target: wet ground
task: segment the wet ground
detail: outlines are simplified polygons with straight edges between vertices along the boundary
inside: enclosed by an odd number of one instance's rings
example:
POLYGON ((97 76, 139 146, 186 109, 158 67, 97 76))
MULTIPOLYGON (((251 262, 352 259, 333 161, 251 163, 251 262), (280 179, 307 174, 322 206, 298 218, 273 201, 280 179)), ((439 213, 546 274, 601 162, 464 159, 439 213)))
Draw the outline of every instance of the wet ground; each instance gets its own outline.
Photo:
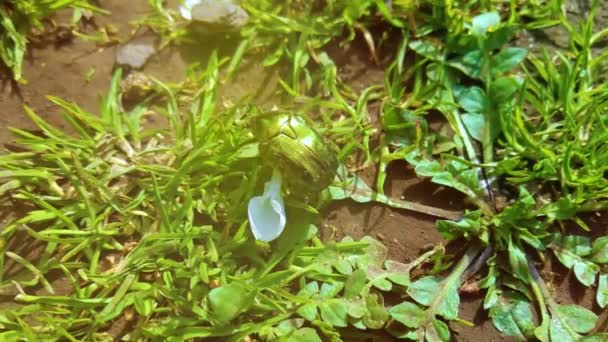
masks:
MULTIPOLYGON (((75 38, 69 41, 58 41, 30 47, 24 67, 24 78, 29 83, 17 86, 10 82, 5 73, 0 94, 0 144, 11 142, 8 127, 33 128, 23 111, 24 104, 31 107, 37 114, 59 126, 64 127, 57 108, 46 99, 45 95, 53 95, 77 103, 86 110, 96 113, 99 96, 105 93, 109 85, 115 58, 116 45, 100 47, 90 42, 75 38), (84 76, 92 72, 89 80, 84 76)), ((390 257, 399 261, 411 260, 425 250, 441 241, 432 217, 377 205, 354 204, 346 201, 333 204, 327 211, 323 232, 324 238, 328 238, 334 230, 337 236, 350 235, 359 238, 365 235, 370 235, 384 242, 389 248, 390 257)), ((418 180, 405 163, 394 163, 389 170, 386 193, 390 195, 451 210, 462 210, 462 198, 457 194, 418 180)), ((456 341, 506 341, 510 339, 501 336, 494 328, 481 308, 482 293, 463 294, 460 318, 476 325, 472 327, 456 323, 451 324, 456 341)), ((374 65, 365 50, 355 46, 343 52, 341 58, 336 58, 341 73, 356 89, 383 82, 383 69, 374 65)), ((595 289, 588 291, 575 280, 567 270, 553 262, 554 266, 545 268, 544 276, 560 303, 576 303, 592 309, 600 315, 600 309, 594 304, 595 289)), ((134 29, 128 21, 141 17, 148 11, 148 3, 144 0, 101 0, 100 5, 113 13, 111 17, 97 16, 96 23, 101 27, 110 24, 117 28, 117 39, 127 39, 134 29)), ((169 48, 148 62, 143 71, 165 81, 178 81, 185 75, 187 63, 182 52, 169 48)), ((237 98, 248 93, 260 91, 265 102, 269 99, 268 91, 257 89, 261 85, 272 84, 273 75, 268 75, 260 67, 252 67, 219 93, 226 98, 237 98)), ((603 217, 595 216, 589 220, 590 224, 605 227, 603 217)), ((600 331, 608 328, 607 313, 600 316, 600 331)), ((363 170, 363 178, 373 179, 375 170, 363 170)))

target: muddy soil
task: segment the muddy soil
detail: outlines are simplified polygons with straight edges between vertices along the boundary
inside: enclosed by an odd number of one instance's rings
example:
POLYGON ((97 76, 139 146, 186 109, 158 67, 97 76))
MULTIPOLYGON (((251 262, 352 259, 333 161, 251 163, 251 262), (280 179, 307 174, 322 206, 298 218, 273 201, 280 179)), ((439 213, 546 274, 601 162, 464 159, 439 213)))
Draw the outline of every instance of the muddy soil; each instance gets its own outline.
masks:
MULTIPOLYGON (((29 83, 17 86, 8 81, 8 74, 4 76, 0 93, 0 143, 4 144, 12 141, 7 127, 34 128, 22 110, 24 105, 31 107, 39 115, 60 127, 65 127, 58 110, 44 96, 52 95, 75 102, 88 111, 97 112, 98 96, 105 93, 109 85, 114 64, 116 46, 99 47, 92 43, 77 38, 70 41, 30 47, 24 67, 24 77, 29 83), (94 70, 88 81, 84 76, 94 70)), ((384 242, 389 248, 390 258, 404 262, 410 260, 431 246, 443 241, 435 229, 434 218, 426 215, 374 205, 354 204, 348 201, 333 204, 325 213, 323 237, 351 235, 356 238, 370 235, 384 242)), ((405 163, 394 163, 390 168, 386 191, 390 195, 450 210, 463 210, 463 200, 458 194, 417 179, 405 163)), ((452 325, 456 341, 509 341, 496 331, 481 308, 482 294, 463 295, 460 314, 461 319, 474 323, 474 328, 458 323, 452 325)), ((368 85, 382 83, 383 69, 374 65, 365 48, 351 47, 338 59, 340 72, 345 79, 351 78, 353 88, 360 89, 368 85)), ((555 267, 546 267, 545 274, 559 301, 563 303, 577 303, 592 309, 599 314, 601 310, 593 304, 595 290, 587 291, 562 267, 554 263, 555 267)), ((99 26, 110 24, 116 27, 119 39, 125 39, 131 35, 133 28, 128 22, 140 17, 148 11, 147 0, 100 0, 100 5, 113 13, 109 17, 97 16, 96 21, 99 26)), ((165 81, 178 81, 185 75, 188 57, 182 52, 169 48, 151 59, 143 71, 165 81)), ((249 93, 264 93, 264 89, 258 89, 260 84, 265 85, 274 78, 258 67, 252 66, 221 92, 224 99, 237 98, 249 93)), ((608 324, 606 312, 600 318, 600 328, 605 331, 608 324)), ((362 176, 370 181, 374 176, 374 170, 363 170, 362 176)), ((600 217, 593 217, 589 222, 601 225, 600 217)))

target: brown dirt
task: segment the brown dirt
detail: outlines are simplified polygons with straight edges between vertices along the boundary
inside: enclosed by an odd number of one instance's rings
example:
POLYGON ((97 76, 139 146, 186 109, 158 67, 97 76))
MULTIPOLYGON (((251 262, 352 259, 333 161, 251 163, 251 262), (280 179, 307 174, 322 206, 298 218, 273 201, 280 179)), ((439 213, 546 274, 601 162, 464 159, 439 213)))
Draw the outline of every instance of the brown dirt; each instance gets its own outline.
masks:
MULTIPOLYGON (((57 108, 47 101, 45 95, 54 95, 75 102, 91 112, 96 112, 99 94, 105 94, 110 81, 114 62, 115 46, 100 48, 91 42, 75 39, 66 44, 31 47, 24 68, 24 77, 29 83, 14 89, 9 82, 3 82, 0 94, 0 144, 10 142, 9 126, 31 129, 32 125, 24 114, 23 105, 28 105, 41 116, 60 127, 64 126, 57 108), (87 83, 84 76, 91 68, 96 71, 87 83)), ((437 231, 432 217, 401 210, 396 210, 379 205, 365 205, 344 201, 333 205, 327 211, 323 232, 324 238, 329 237, 334 226, 337 237, 351 235, 357 238, 370 235, 382 241, 389 247, 390 257, 399 261, 411 260, 425 249, 442 241, 437 231)), ((456 193, 419 181, 404 163, 395 163, 390 167, 386 190, 387 194, 450 210, 463 210, 463 198, 456 193)), ((475 328, 459 324, 452 324, 456 341, 509 341, 496 331, 481 308, 481 295, 463 295, 460 313, 461 319, 475 323, 475 328)), ((383 69, 374 65, 371 61, 364 44, 358 47, 351 47, 356 53, 349 51, 338 61, 340 73, 357 89, 382 81, 383 69)), ((147 0, 101 0, 100 5, 113 13, 111 17, 97 17, 96 22, 101 26, 111 23, 118 29, 118 36, 122 39, 128 37, 133 29, 128 22, 143 15, 148 9, 147 0)), ((600 312, 593 303, 595 291, 587 291, 574 280, 572 276, 559 266, 545 269, 545 275, 556 274, 549 283, 561 303, 578 303, 600 312)), ((183 59, 187 54, 168 49, 149 61, 143 71, 165 81, 178 81, 185 73, 187 64, 183 59)), ((267 75, 258 67, 252 67, 249 71, 240 75, 232 87, 221 93, 227 98, 237 98, 267 84, 266 78, 272 79, 272 75, 267 75)), ((362 175, 368 181, 374 179, 374 170, 365 170, 362 175)), ((604 330, 608 327, 607 314, 603 313, 600 328, 604 330)))

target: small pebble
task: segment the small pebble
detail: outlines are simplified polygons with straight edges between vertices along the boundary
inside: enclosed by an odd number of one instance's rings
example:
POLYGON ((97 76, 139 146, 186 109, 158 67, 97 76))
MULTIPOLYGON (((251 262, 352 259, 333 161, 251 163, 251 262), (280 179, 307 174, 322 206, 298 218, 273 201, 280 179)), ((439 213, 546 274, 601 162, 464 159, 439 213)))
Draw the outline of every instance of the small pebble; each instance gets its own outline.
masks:
POLYGON ((155 37, 149 36, 144 36, 136 38, 125 44, 118 47, 116 54, 116 62, 119 66, 132 69, 138 69, 142 68, 149 58, 157 51, 156 46, 156 41, 155 37))

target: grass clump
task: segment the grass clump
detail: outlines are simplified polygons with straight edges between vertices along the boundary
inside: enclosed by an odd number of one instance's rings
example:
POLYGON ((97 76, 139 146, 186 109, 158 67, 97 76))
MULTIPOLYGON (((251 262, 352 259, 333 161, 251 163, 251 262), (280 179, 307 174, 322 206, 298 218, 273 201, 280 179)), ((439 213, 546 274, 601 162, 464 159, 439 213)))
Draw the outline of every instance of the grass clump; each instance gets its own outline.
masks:
POLYGON ((5 66, 9 69, 15 81, 22 81, 23 60, 26 53, 29 37, 35 29, 39 32, 43 32, 45 27, 45 20, 57 12, 63 9, 70 8, 74 10, 73 17, 75 21, 71 24, 76 24, 82 14, 82 11, 89 10, 99 10, 84 0, 8 0, 0 4, 0 26, 3 30, 0 34, 0 57, 5 66))

